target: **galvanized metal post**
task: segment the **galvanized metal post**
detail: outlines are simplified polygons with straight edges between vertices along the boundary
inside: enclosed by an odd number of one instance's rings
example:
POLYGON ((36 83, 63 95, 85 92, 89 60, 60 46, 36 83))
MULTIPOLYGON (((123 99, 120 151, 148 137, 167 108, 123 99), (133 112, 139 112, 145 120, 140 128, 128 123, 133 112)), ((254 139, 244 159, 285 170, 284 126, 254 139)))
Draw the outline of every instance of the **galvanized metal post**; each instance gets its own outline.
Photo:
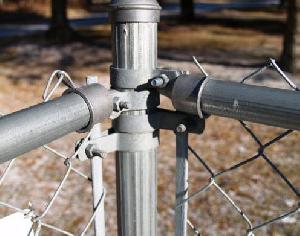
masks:
POLYGON ((157 196, 156 178, 157 174, 156 153, 158 133, 149 123, 148 116, 156 110, 155 108, 159 105, 159 96, 157 92, 142 89, 156 73, 157 65, 157 24, 160 14, 160 8, 158 4, 155 0, 113 0, 111 4, 111 12, 113 43, 113 64, 111 68, 111 82, 112 88, 121 92, 127 91, 130 102, 122 104, 122 108, 126 109, 118 119, 114 120, 113 125, 114 130, 119 133, 127 133, 133 141, 141 140, 148 136, 151 141, 142 147, 143 151, 133 151, 137 148, 133 145, 128 147, 128 151, 117 152, 116 157, 117 181, 118 223, 118 227, 119 235, 124 236, 151 236, 156 235, 157 221, 156 217, 157 213, 157 196))
MULTIPOLYGON (((96 156, 95 156, 91 159, 92 175, 93 199, 93 201, 94 211, 98 207, 97 213, 95 217, 95 221, 94 227, 96 236, 105 236, 105 220, 104 207, 104 203, 99 204, 100 199, 101 199, 104 192, 103 182, 102 167, 103 163, 102 162, 102 157, 96 156)), ((99 124, 95 125, 91 133, 90 139, 93 140, 98 138, 101 137, 101 126, 102 125, 99 124)))
MULTIPOLYGON (((94 227, 95 235, 98 236, 105 236, 105 223, 104 204, 103 202, 100 206, 99 203, 104 191, 103 180, 102 166, 103 164, 102 157, 98 156, 94 156, 91 160, 92 179, 93 195, 93 203, 94 209, 95 211, 98 206, 97 214, 96 214, 94 222, 95 222, 94 227)), ((90 140, 92 141, 97 139, 101 137, 101 125, 100 123, 95 125, 91 131, 90 140)), ((96 76, 88 76, 87 79, 87 84, 90 85, 98 82, 98 80, 96 76)))
POLYGON ((188 201, 187 203, 188 195, 188 135, 186 127, 182 124, 177 127, 176 134, 176 198, 175 221, 175 236, 185 236, 187 232, 187 223, 188 201))

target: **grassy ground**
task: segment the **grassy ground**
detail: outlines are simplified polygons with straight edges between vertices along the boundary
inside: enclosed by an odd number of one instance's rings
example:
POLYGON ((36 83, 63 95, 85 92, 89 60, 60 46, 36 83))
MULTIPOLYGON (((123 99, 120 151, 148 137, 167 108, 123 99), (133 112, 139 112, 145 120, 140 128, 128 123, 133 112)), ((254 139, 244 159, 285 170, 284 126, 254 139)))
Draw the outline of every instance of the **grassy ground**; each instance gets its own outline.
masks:
MULTIPOLYGON (((180 25, 174 20, 162 21, 159 34, 160 66, 174 67, 196 72, 198 71, 191 61, 191 56, 196 54, 211 75, 220 79, 238 81, 253 70, 255 65, 260 64, 268 57, 279 57, 281 50, 281 31, 283 16, 281 12, 252 12, 225 11, 217 16, 209 15, 189 25, 180 25), (266 22, 279 23, 269 27, 260 25, 256 27, 248 22, 253 18, 266 22), (215 20, 225 18, 229 15, 233 15, 246 25, 237 26, 234 22, 215 20)), ((69 72, 78 84, 83 84, 85 75, 95 74, 99 76, 101 83, 109 86, 108 68, 111 63, 110 42, 110 27, 106 25, 79 30, 85 36, 89 36, 87 40, 61 45, 48 43, 41 35, 23 39, 0 41, 0 110, 8 113, 40 102, 44 84, 53 69, 63 69, 69 72)), ((299 200, 263 160, 259 159, 241 168, 217 179, 218 182, 249 217, 254 224, 258 224, 297 206, 299 200)), ((40 149, 19 158, 0 190, 1 200, 26 208, 30 200, 38 213, 42 211, 59 182, 66 169, 62 160, 56 158, 51 154, 40 149)), ((190 135, 190 143, 214 171, 218 172, 256 153, 258 147, 236 121, 211 116, 207 121, 205 133, 200 136, 190 135)), ((247 226, 218 192, 213 188, 190 201, 189 219, 206 235, 244 235, 247 226)), ((72 232, 80 232, 91 213, 91 188, 89 183, 72 174, 58 199, 45 220, 72 232)), ((158 209, 159 235, 172 235, 174 230, 173 215, 175 192, 175 138, 173 132, 162 131, 158 162, 158 209)), ((299 156, 300 152, 299 133, 295 132, 266 151, 268 155, 299 189, 300 181, 299 171, 300 165, 299 156)), ((112 154, 104 162, 104 176, 106 188, 108 192, 106 199, 106 218, 108 235, 116 235, 115 163, 112 154)), ((300 232, 299 215, 290 218, 258 231, 256 235, 285 235, 298 236, 300 232)), ((196 191, 208 182, 210 176, 196 159, 190 156, 190 194, 196 191)), ((55 142, 50 145, 67 154, 72 153, 77 135, 70 135, 63 139, 55 142)), ((265 142, 278 134, 282 130, 263 126, 251 125, 265 142)), ((282 87, 275 74, 267 71, 269 80, 262 77, 255 83, 282 87)), ((75 166, 89 174, 89 162, 81 163, 76 161, 75 166)), ((162 106, 170 108, 170 103, 166 98, 162 98, 162 106)), ((42 235, 60 235, 46 230, 42 235)), ((3 216, 9 212, 0 207, 0 211, 3 216)), ((294 74, 293 79, 299 82, 299 76, 294 74)), ((104 126, 108 128, 110 124, 106 122, 104 126)))

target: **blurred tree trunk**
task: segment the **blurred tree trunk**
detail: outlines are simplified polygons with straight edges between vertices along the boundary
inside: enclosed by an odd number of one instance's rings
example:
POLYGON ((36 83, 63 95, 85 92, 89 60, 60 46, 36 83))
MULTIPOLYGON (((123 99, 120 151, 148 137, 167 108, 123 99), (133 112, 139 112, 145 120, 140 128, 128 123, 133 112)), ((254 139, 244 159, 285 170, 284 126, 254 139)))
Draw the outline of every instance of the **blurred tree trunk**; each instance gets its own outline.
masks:
POLYGON ((193 0, 180 0, 181 10, 181 20, 185 22, 188 22, 193 20, 194 18, 194 4, 193 0))
POLYGON ((57 41, 66 41, 70 40, 73 34, 73 31, 70 25, 69 21, 67 17, 67 0, 52 0, 51 3, 51 9, 52 13, 51 18, 50 27, 48 31, 47 36, 51 39, 57 41))
POLYGON ((284 69, 290 72, 300 72, 300 0, 288 0, 288 12, 286 30, 284 38, 283 48, 283 52, 281 58, 281 64, 283 65, 284 69))
POLYGON ((280 0, 280 2, 279 7, 282 8, 285 6, 286 2, 286 0, 280 0))
POLYGON ((93 0, 85 0, 85 4, 88 6, 94 5, 93 4, 93 0))

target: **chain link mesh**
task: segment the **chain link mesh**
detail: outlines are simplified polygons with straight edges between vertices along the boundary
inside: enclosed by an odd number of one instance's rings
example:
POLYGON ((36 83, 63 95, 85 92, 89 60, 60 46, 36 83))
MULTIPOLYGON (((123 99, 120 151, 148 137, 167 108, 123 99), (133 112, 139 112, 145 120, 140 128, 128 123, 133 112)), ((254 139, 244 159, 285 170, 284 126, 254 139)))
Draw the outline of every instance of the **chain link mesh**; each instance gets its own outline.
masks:
MULTIPOLYGON (((275 174, 278 175, 295 195, 299 199, 299 191, 295 185, 290 181, 280 169, 269 157, 266 153, 266 149, 274 145, 281 140, 295 132, 291 130, 287 130, 267 142, 263 142, 247 123, 240 121, 241 127, 247 132, 257 145, 257 153, 245 160, 239 162, 222 171, 215 172, 205 160, 197 153, 193 147, 189 146, 190 152, 204 168, 210 176, 209 182, 197 191, 193 193, 183 202, 175 206, 178 207, 204 193, 210 191, 214 188, 226 200, 233 210, 237 212, 242 220, 246 223, 247 227, 245 230, 247 236, 253 236, 256 230, 299 213, 300 209, 300 202, 293 208, 286 211, 286 212, 259 224, 254 224, 248 215, 222 186, 218 181, 218 178, 228 173, 230 173, 246 165, 259 159, 264 160, 266 164, 270 166, 275 174)), ((65 171, 61 178, 59 185, 53 193, 41 214, 36 213, 33 206, 29 204, 29 209, 24 210, 9 203, 0 200, 0 206, 22 213, 30 218, 34 224, 31 230, 33 230, 37 236, 41 232, 42 228, 47 228, 63 235, 75 235, 56 226, 45 222, 45 218, 51 208, 61 193, 66 182, 72 172, 84 179, 88 182, 92 181, 90 177, 73 166, 73 162, 80 150, 80 146, 72 155, 68 156, 63 154, 59 151, 47 145, 42 147, 47 151, 52 153, 56 156, 60 158, 65 166, 65 171)), ((68 87, 73 88, 76 86, 68 75, 62 71, 55 71, 51 76, 47 84, 43 97, 45 103, 53 96, 60 85, 62 83, 68 87), (58 81, 52 86, 54 79, 58 81)), ((275 61, 271 59, 265 66, 252 73, 241 81, 242 84, 254 77, 268 68, 272 68, 276 70, 284 81, 295 91, 299 91, 299 89, 281 70, 277 65, 275 61)), ((105 191, 104 191, 93 213, 82 231, 78 235, 85 235, 92 223, 101 205, 105 196, 105 191)), ((0 180, 0 188, 7 176, 15 163, 15 159, 7 163, 0 180)), ((187 224, 195 235, 201 235, 201 231, 193 224, 191 220, 187 220, 187 224)), ((83 140, 82 147, 90 136, 90 132, 83 140)), ((4 115, 2 112, 0 115, 4 115)))
MULTIPOLYGON (((295 132, 292 130, 286 130, 267 142, 263 143, 254 130, 249 127, 249 125, 242 121, 239 121, 242 128, 247 132, 257 145, 257 153, 245 160, 239 162, 219 172, 215 172, 203 158, 190 146, 188 148, 191 153, 204 168, 210 176, 208 183, 195 192, 189 195, 187 199, 176 206, 178 207, 198 196, 213 189, 213 188, 224 197, 233 210, 237 212, 241 218, 247 225, 246 234, 248 236, 254 236, 255 231, 274 223, 292 216, 300 212, 300 194, 299 190, 270 158, 266 153, 266 149, 295 132), (273 218, 255 225, 250 219, 246 212, 244 212, 237 202, 233 200, 229 193, 218 183, 218 178, 224 175, 232 172, 259 159, 263 159, 265 163, 271 167, 273 171, 273 173, 280 177, 288 188, 293 192, 298 201, 295 207, 286 211, 286 212, 273 218)), ((244 78, 240 83, 244 83, 253 78, 264 71, 269 68, 274 69, 280 76, 280 77, 292 90, 299 91, 299 89, 293 81, 286 76, 273 59, 270 59, 265 65, 244 78)), ((201 235, 199 230, 192 224, 190 220, 187 220, 187 224, 195 235, 201 235)))
MULTIPOLYGON (((59 151, 47 145, 43 145, 43 149, 53 154, 61 159, 62 163, 65 167, 65 171, 57 187, 50 197, 48 201, 41 214, 38 215, 35 211, 34 207, 30 202, 28 209, 22 209, 11 204, 0 200, 0 206, 11 209, 13 211, 22 213, 26 216, 31 218, 33 225, 28 235, 33 231, 35 236, 40 235, 41 231, 43 227, 64 235, 72 236, 77 235, 84 236, 92 224, 94 219, 100 208, 103 203, 105 196, 105 191, 104 189, 102 195, 100 198, 98 203, 94 209, 93 213, 81 232, 77 234, 74 234, 58 227, 47 223, 44 220, 46 216, 57 199, 60 194, 62 193, 62 189, 65 185, 66 181, 69 179, 72 172, 84 179, 88 182, 92 181, 91 177, 85 174, 81 171, 73 166, 73 162, 76 157, 81 150, 81 147, 84 147, 90 136, 92 132, 89 132, 83 140, 80 145, 77 149, 73 154, 69 156, 65 155, 59 151)), ((49 79, 44 92, 43 97, 44 102, 47 102, 55 93, 61 84, 63 84, 70 88, 75 88, 76 86, 69 76, 66 72, 57 70, 53 72, 49 79), (55 79, 58 81, 52 86, 55 79)), ((0 188, 15 163, 16 158, 8 163, 0 179, 0 188)), ((2 117, 5 114, 0 113, 2 117)))

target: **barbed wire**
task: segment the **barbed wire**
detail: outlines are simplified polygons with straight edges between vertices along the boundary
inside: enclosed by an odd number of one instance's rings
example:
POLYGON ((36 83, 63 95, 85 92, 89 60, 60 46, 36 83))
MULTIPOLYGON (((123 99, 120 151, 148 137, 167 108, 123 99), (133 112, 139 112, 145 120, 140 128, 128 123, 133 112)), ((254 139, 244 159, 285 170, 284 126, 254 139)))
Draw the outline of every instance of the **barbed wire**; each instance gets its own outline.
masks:
MULTIPOLYGON (((43 221, 46 216, 56 200, 61 193, 66 181, 70 178, 70 174, 73 172, 87 181, 91 182, 92 181, 91 177, 90 177, 74 167, 72 163, 75 158, 77 157, 78 153, 82 151, 80 147, 84 147, 86 143, 90 137, 92 131, 90 131, 83 140, 80 145, 72 155, 68 156, 63 154, 57 150, 47 145, 44 145, 43 148, 47 151, 62 159, 62 164, 65 165, 66 169, 57 187, 48 201, 42 213, 38 215, 35 211, 31 203, 29 203, 29 209, 22 209, 11 204, 0 200, 0 206, 8 208, 16 212, 19 212, 30 218, 32 222, 32 226, 28 234, 29 236, 33 231, 35 236, 39 235, 43 227, 55 231, 64 235, 73 236, 77 235, 84 236, 87 232, 93 222, 94 219, 104 201, 106 192, 103 188, 103 193, 94 209, 94 211, 82 231, 78 234, 74 234, 58 227, 54 225, 49 224, 43 221)), ((61 84, 65 85, 69 88, 76 88, 75 84, 67 73, 63 71, 57 70, 52 73, 49 79, 45 88, 43 96, 43 101, 46 102, 53 96, 61 84), (58 81, 52 86, 55 79, 58 81)), ((0 188, 8 175, 14 164, 16 159, 9 162, 4 170, 2 175, 0 178, 0 188)), ((0 113, 0 117, 4 115, 3 113, 0 113)))
MULTIPOLYGON (((300 212, 300 201, 298 203, 294 208, 289 210, 285 213, 262 223, 254 225, 246 213, 238 205, 233 199, 218 183, 217 178, 227 173, 238 169, 260 158, 262 158, 292 191, 299 200, 300 200, 300 195, 299 191, 277 166, 268 156, 265 152, 266 149, 294 132, 293 130, 286 130, 271 140, 265 143, 262 142, 251 128, 243 121, 239 121, 242 127, 250 136, 258 146, 258 150, 256 154, 247 159, 237 163, 226 169, 216 173, 212 170, 207 162, 190 146, 187 147, 192 154, 201 164, 210 176, 209 182, 197 191, 189 195, 189 197, 177 205, 176 208, 181 206, 192 199, 205 192, 209 191, 213 187, 222 195, 248 226, 246 233, 247 236, 254 236, 255 231, 261 228, 282 220, 300 212)), ((274 69, 280 76, 283 81, 292 89, 296 91, 300 91, 294 82, 285 75, 285 74, 276 63, 274 59, 270 59, 263 67, 258 69, 244 78, 240 83, 244 83, 253 78, 267 69, 270 68, 274 69)), ((187 223, 195 235, 201 235, 199 230, 188 220, 187 223)))

